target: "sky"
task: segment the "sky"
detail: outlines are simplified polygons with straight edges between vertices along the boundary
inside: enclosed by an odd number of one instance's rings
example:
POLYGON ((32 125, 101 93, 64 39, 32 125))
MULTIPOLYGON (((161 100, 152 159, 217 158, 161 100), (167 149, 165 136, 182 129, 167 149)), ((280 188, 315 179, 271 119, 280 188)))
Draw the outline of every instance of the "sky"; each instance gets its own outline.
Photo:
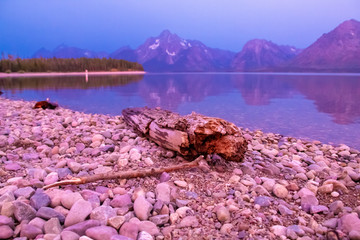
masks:
POLYGON ((0 0, 0 52, 8 53, 23 57, 29 57, 42 46, 50 50, 61 44, 97 51, 112 52, 121 47, 126 46, 136 48, 148 38, 158 36, 163 30, 167 29, 185 39, 198 40, 211 47, 224 49, 239 52, 247 41, 257 38, 269 40, 277 44, 290 45, 300 48, 305 48, 318 39, 322 34, 330 31, 345 20, 354 19, 360 21, 360 0, 208 0, 58 0, 0 0))

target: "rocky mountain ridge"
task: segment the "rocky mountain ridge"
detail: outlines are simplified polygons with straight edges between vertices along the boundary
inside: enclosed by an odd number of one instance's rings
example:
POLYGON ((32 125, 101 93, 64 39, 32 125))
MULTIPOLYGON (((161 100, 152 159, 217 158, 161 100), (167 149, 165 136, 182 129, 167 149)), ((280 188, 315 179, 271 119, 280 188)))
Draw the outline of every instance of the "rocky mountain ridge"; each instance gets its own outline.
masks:
POLYGON ((58 57, 64 58, 93 57, 109 57, 117 59, 122 59, 141 63, 146 71, 153 72, 193 72, 216 71, 274 71, 278 72, 282 71, 287 72, 360 72, 360 27, 360 22, 355 20, 349 20, 344 22, 330 32, 322 35, 320 38, 307 48, 303 50, 290 46, 278 45, 270 41, 259 39, 254 39, 247 42, 239 53, 209 47, 197 40, 186 40, 167 30, 163 31, 159 36, 149 38, 141 45, 137 48, 133 49, 128 46, 122 47, 110 54, 103 52, 96 52, 84 49, 61 45, 52 51, 47 50, 43 48, 36 52, 32 57, 58 57))

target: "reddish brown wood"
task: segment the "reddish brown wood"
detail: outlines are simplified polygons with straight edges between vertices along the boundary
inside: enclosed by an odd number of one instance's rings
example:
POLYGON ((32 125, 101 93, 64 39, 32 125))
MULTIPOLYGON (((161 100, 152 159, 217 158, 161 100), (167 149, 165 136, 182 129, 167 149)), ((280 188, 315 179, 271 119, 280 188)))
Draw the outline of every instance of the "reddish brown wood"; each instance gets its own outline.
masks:
POLYGON ((163 147, 177 152, 186 157, 194 157, 203 154, 217 154, 227 160, 236 161, 242 161, 247 147, 247 143, 242 134, 241 130, 232 123, 219 118, 208 117, 195 113, 184 116, 166 110, 145 108, 127 108, 122 113, 126 122, 136 130, 158 144, 163 147))

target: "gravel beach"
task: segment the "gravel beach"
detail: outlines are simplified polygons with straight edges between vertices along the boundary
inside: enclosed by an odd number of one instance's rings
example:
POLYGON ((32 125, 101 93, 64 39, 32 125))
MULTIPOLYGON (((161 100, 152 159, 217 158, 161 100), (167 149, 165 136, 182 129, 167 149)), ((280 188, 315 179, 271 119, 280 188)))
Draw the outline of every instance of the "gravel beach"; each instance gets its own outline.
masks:
POLYGON ((187 162, 176 153, 162 148, 138 135, 124 123, 122 116, 113 116, 81 113, 60 107, 54 110, 31 109, 36 102, 17 101, 0 98, 0 239, 114 240, 211 239, 360 239, 360 152, 345 145, 333 146, 314 141, 310 142, 271 133, 241 129, 248 142, 248 149, 243 162, 227 162, 216 155, 206 156, 207 166, 162 174, 158 176, 125 180, 120 179, 94 182, 77 186, 65 186, 42 190, 43 186, 60 180, 103 173, 158 167, 187 162))

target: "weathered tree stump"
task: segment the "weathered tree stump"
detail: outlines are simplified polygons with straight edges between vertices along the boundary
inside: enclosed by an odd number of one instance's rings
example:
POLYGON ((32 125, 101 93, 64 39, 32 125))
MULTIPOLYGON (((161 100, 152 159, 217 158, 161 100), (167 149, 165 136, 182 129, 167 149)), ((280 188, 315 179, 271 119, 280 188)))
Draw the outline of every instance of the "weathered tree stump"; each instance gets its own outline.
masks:
POLYGON ((247 147, 247 143, 238 127, 231 123, 222 119, 204 116, 196 113, 184 116, 166 110, 158 109, 150 109, 146 108, 127 108, 122 111, 125 122, 139 132, 162 147, 175 151, 186 157, 195 157, 202 154, 217 154, 226 160, 237 161, 242 161, 247 147))

